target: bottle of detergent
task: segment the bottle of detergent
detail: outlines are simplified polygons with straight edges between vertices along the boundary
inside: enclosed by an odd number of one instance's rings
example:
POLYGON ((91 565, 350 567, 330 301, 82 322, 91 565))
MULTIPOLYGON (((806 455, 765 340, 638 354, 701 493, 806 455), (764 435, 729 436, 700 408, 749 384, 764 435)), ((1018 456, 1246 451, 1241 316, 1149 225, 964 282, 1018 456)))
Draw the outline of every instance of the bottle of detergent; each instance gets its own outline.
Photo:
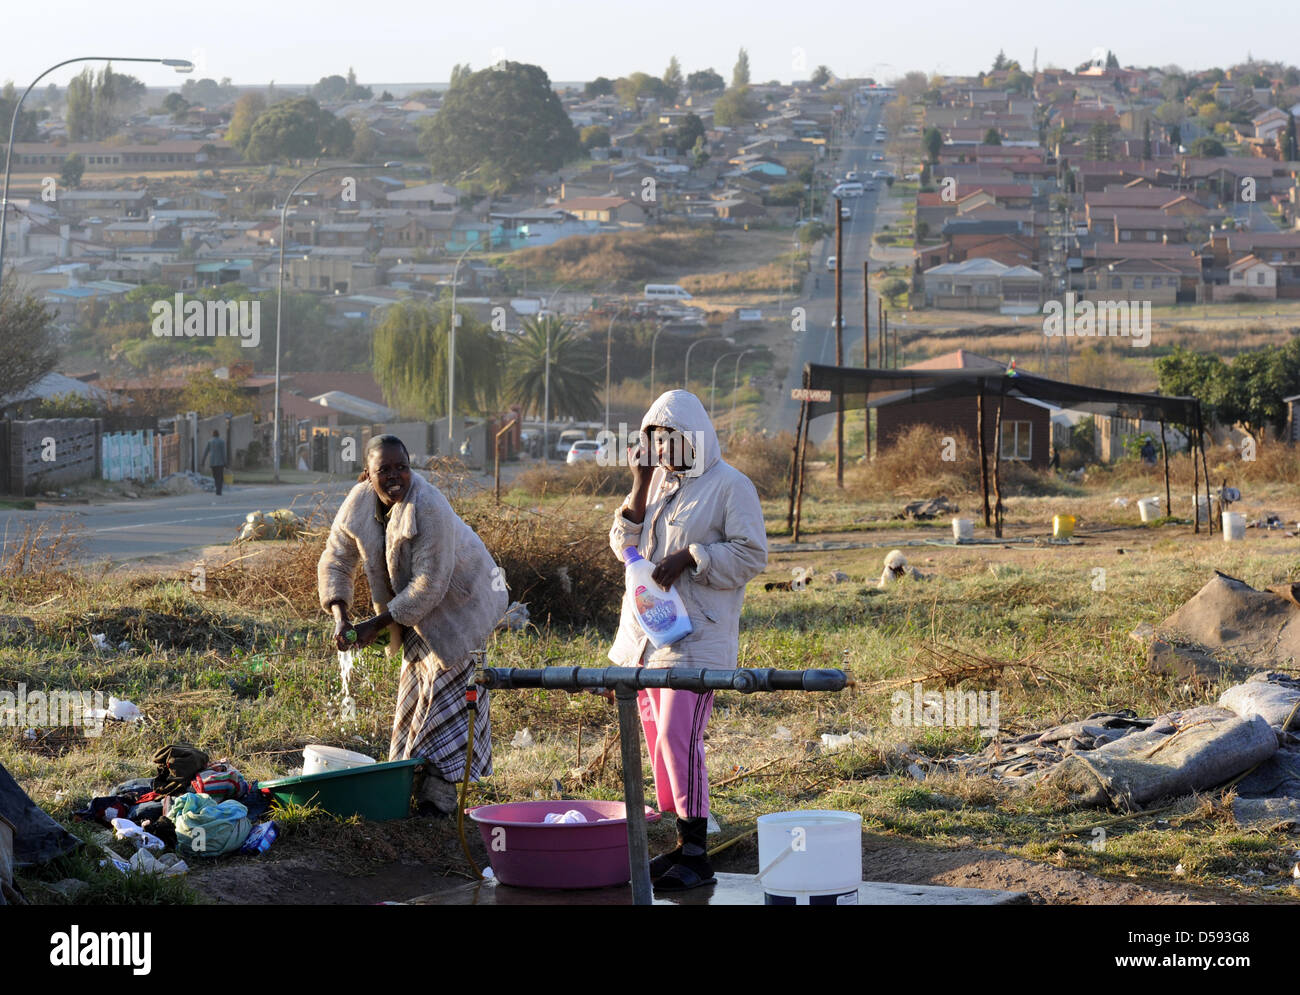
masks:
POLYGON ((675 587, 665 591, 652 577, 654 565, 640 556, 635 547, 626 547, 624 551, 627 589, 633 593, 636 616, 642 628, 656 649, 670 644, 691 633, 692 626, 683 601, 675 587))

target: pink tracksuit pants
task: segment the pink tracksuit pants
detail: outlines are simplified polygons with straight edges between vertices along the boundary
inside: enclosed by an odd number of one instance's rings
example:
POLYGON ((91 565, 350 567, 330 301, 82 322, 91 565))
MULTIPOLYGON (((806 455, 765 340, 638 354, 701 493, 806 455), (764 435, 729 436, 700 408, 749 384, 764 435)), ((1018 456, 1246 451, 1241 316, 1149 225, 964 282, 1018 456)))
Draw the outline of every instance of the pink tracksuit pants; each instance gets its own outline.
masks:
POLYGON ((703 818, 709 816, 709 797, 703 738, 713 707, 713 693, 699 694, 690 691, 666 689, 641 689, 638 693, 639 714, 652 764, 657 806, 662 813, 674 812, 681 818, 703 818))

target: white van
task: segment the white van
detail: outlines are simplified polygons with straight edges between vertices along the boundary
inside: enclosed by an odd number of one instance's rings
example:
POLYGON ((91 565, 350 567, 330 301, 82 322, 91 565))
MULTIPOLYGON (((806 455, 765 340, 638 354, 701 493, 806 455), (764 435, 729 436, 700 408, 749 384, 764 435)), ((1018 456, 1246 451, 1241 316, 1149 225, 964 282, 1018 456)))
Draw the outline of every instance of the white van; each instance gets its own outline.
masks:
POLYGON ((837 185, 831 192, 832 198, 854 198, 862 196, 864 189, 862 182, 844 182, 837 185))
POLYGON ((646 284, 644 288, 644 299, 649 300, 692 300, 692 295, 679 285, 646 284))

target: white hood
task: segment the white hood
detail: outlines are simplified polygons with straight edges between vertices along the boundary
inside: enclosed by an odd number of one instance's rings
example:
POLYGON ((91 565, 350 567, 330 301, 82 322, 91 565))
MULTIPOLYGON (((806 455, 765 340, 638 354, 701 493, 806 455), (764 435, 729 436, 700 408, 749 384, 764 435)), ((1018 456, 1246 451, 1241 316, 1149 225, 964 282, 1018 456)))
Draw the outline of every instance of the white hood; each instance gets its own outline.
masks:
POLYGON ((720 444, 715 430, 703 404, 694 394, 686 390, 677 389, 665 392, 653 402, 643 418, 641 425, 642 432, 652 425, 681 431, 695 451, 697 461, 687 473, 688 476, 698 476, 712 468, 720 459, 720 444))

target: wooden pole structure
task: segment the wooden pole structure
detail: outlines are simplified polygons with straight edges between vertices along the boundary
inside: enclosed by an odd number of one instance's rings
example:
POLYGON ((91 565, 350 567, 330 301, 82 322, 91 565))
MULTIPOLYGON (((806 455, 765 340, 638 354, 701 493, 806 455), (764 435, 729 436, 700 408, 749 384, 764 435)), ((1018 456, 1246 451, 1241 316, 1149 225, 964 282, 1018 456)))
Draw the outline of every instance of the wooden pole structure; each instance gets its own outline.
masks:
POLYGON ((987 467, 987 459, 985 439, 984 380, 979 381, 980 392, 977 397, 977 440, 983 503, 983 520, 985 528, 991 525, 991 521, 987 467))
POLYGON ((793 532, 794 511, 800 440, 804 432, 807 412, 808 402, 804 401, 801 405, 792 454, 790 477, 789 502, 787 518, 787 530, 793 532))
POLYGON ((797 543, 800 538, 800 533, 802 513, 802 504, 805 482, 806 449, 810 430, 810 418, 807 417, 800 446, 797 473, 797 484, 795 514, 792 530, 792 541, 797 543))
POLYGON ((883 303, 883 299, 878 296, 877 303, 877 313, 878 317, 877 326, 878 366, 882 369, 886 368, 886 363, 885 342, 884 335, 885 323, 883 303))
POLYGON ((1165 516, 1172 516, 1171 502, 1170 479, 1169 463, 1164 419, 1162 418, 1160 422, 1161 440, 1162 445, 1161 447, 1164 466, 1164 475, 1166 494, 1165 516))
MULTIPOLYGON (((869 262, 864 260, 863 267, 863 336, 864 352, 863 367, 868 369, 871 365, 869 326, 870 313, 869 286, 869 262)), ((865 402, 869 400, 869 389, 868 395, 864 400, 864 459, 870 460, 870 406, 865 402)))
MULTIPOLYGON (((1196 449, 1196 428, 1189 426, 1189 452, 1192 457, 1194 472, 1194 493, 1193 497, 1194 507, 1193 511, 1194 533, 1199 533, 1199 464, 1196 449)), ((1197 420, 1199 424, 1199 413, 1197 420)))
MULTIPOLYGON (((1205 490, 1207 513, 1207 525, 1214 524, 1215 520, 1213 509, 1204 440, 1205 432, 1198 405, 1198 436, 1200 451, 1202 474, 1205 481, 1205 490)), ((1221 512, 1217 524, 1217 531, 1222 533, 1221 512)), ((1210 528, 1210 534, 1214 535, 1214 530, 1210 528)))
POLYGON ((1003 534, 1003 506, 1000 482, 1000 469, 1001 437, 1003 418, 1003 410, 1005 399, 1005 388, 1000 398, 995 420, 995 435, 993 451, 993 478, 995 494, 994 521, 995 537, 1002 538, 1003 534))
MULTIPOLYGON (((843 328, 844 324, 842 295, 844 266, 843 247, 843 229, 842 202, 838 197, 835 201, 836 213, 836 256, 835 279, 835 366, 840 367, 844 366, 843 347, 843 328)), ((836 484, 838 488, 843 489, 844 437, 844 406, 842 388, 836 395, 836 484)))
POLYGON ((889 310, 883 311, 883 318, 880 331, 884 341, 885 359, 885 364, 887 368, 891 368, 897 365, 895 359, 891 361, 889 345, 889 310))

